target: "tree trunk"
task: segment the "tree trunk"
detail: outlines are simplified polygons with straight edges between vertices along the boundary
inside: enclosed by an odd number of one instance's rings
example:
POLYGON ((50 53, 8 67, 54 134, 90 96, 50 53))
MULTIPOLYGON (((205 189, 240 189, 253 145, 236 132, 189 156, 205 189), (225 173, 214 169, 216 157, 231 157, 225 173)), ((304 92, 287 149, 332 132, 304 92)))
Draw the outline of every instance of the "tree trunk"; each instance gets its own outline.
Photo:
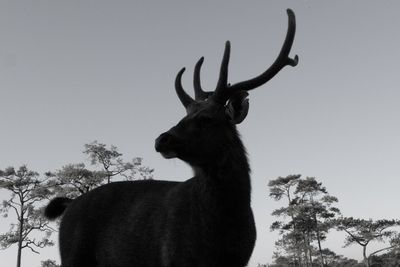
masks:
POLYGON ((308 255, 307 250, 308 252, 307 248, 304 253, 306 255, 304 255, 306 267, 309 267, 308 255))
POLYGON ((107 184, 109 184, 111 180, 111 175, 109 171, 107 170, 109 169, 106 169, 107 177, 107 184))
POLYGON ((370 267, 369 259, 366 255, 366 246, 363 246, 363 253, 364 263, 366 267, 370 267))
POLYGON ((307 240, 307 236, 304 232, 303 235, 304 245, 302 254, 304 254, 303 263, 305 263, 301 266, 304 266, 309 267, 308 255, 308 251, 307 244, 308 244, 307 240))
MULTIPOLYGON (((296 266, 301 267, 303 267, 303 252, 298 240, 296 236, 295 243, 295 253, 296 263, 297 261, 296 266)), ((297 231, 294 227, 294 232, 297 231)), ((294 226, 295 228, 295 225, 294 226)))
MULTIPOLYGON (((295 260, 294 263, 294 267, 297 265, 300 267, 303 267, 302 260, 302 252, 298 244, 298 242, 297 238, 295 239, 295 243, 296 255, 294 256, 295 260)), ((290 189, 288 188, 286 192, 286 193, 288 200, 288 206, 290 207, 292 201, 290 195, 290 189)), ((290 216, 293 222, 293 232, 296 232, 296 224, 295 219, 293 214, 290 214, 290 216)))
POLYGON ((311 239, 310 232, 308 232, 308 241, 307 239, 308 244, 309 258, 310 266, 314 265, 311 263, 313 263, 312 258, 312 254, 311 239))
POLYGON ((22 248, 23 230, 24 223, 23 210, 24 208, 22 204, 21 207, 20 211, 19 226, 18 242, 17 257, 17 267, 21 267, 22 248))
POLYGON ((304 250, 305 262, 307 267, 311 267, 312 265, 312 260, 311 245, 309 232, 308 232, 304 234, 304 242, 305 246, 304 250))
POLYGON ((316 230, 318 246, 321 262, 321 264, 320 262, 321 267, 324 267, 325 266, 324 259, 322 251, 321 241, 320 234, 318 227, 318 223, 317 219, 316 214, 314 214, 314 218, 316 226, 316 230))
POLYGON ((323 256, 321 244, 319 235, 319 231, 317 230, 318 245, 319 249, 320 259, 321 261, 320 266, 323 267, 325 266, 324 258, 323 256))

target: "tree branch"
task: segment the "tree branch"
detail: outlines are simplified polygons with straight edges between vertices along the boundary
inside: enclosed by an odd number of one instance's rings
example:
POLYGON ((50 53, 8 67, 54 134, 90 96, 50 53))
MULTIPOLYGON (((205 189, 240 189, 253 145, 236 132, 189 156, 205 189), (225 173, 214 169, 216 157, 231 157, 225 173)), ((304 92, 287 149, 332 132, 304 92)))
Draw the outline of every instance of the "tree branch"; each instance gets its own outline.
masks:
POLYGON ((378 250, 372 253, 369 253, 371 254, 367 257, 369 258, 374 255, 383 251, 391 249, 397 247, 397 245, 394 245, 384 248, 378 250))

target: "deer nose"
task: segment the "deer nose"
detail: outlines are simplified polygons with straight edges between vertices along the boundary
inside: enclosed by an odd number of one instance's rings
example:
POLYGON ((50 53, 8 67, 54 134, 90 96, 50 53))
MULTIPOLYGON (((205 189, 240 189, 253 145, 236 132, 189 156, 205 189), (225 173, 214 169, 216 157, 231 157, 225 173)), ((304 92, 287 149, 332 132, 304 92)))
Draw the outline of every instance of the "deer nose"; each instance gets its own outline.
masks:
POLYGON ((162 133, 155 141, 155 148, 157 152, 162 152, 170 142, 171 138, 171 135, 168 133, 162 133))

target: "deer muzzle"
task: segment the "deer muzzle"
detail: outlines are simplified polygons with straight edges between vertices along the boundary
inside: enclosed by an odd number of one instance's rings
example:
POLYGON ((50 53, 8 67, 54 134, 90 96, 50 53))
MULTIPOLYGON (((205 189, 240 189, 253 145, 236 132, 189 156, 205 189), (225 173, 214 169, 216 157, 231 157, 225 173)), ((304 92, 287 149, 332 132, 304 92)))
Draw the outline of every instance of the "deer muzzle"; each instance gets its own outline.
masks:
POLYGON ((162 134, 155 140, 155 150, 160 153, 165 158, 172 158, 176 157, 176 153, 173 148, 173 137, 170 133, 166 132, 162 134))

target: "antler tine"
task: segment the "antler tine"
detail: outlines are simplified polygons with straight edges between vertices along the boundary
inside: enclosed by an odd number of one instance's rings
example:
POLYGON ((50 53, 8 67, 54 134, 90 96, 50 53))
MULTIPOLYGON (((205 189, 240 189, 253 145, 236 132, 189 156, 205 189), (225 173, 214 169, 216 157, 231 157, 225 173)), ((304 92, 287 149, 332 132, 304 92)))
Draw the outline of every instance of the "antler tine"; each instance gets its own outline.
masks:
POLYGON ((178 73, 175 80, 175 86, 176 92, 180 100, 185 108, 187 109, 189 105, 190 104, 195 101, 184 91, 184 90, 182 86, 181 79, 182 76, 184 71, 185 71, 185 68, 182 68, 178 73))
POLYGON ((229 87, 229 91, 246 90, 251 90, 260 86, 266 83, 272 78, 284 67, 288 65, 293 67, 297 65, 299 60, 297 54, 293 59, 289 57, 289 55, 294 39, 296 27, 295 16, 294 12, 290 9, 287 9, 288 19, 288 28, 285 40, 280 52, 278 56, 274 62, 266 71, 255 78, 237 83, 229 87))
POLYGON ((228 86, 227 82, 228 76, 228 69, 230 54, 230 42, 226 40, 225 47, 223 58, 221 64, 219 77, 216 88, 214 92, 215 98, 219 98, 221 94, 225 91, 228 86))
POLYGON ((193 83, 195 94, 195 100, 204 100, 209 97, 212 93, 212 92, 204 92, 201 86, 200 76, 200 72, 204 59, 204 57, 201 57, 198 61, 195 66, 194 73, 194 78, 193 83))

